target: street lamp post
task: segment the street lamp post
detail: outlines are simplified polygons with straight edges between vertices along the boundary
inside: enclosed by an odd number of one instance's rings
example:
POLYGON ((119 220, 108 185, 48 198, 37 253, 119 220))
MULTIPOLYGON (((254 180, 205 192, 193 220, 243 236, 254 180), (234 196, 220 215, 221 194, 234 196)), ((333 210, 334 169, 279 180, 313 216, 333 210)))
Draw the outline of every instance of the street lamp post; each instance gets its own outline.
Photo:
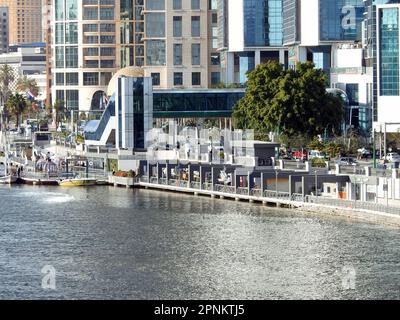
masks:
POLYGON ((276 191, 275 189, 276 193, 276 198, 278 198, 278 178, 279 172, 277 169, 275 173, 276 173, 276 189, 275 187, 276 191))

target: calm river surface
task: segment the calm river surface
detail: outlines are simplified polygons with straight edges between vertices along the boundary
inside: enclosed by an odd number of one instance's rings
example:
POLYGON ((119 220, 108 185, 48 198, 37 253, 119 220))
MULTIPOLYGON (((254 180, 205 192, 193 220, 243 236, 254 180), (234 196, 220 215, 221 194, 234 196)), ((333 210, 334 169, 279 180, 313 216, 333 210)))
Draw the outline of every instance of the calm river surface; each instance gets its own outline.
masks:
POLYGON ((246 203, 145 190, 127 190, 123 188, 103 187, 64 189, 60 188, 19 186, 10 188, 0 185, 0 298, 113 299, 366 299, 400 299, 400 230, 385 226, 361 223, 333 217, 308 215, 293 211, 270 209, 246 203), (56 274, 56 290, 42 288, 42 268, 47 265, 54 267, 56 274))

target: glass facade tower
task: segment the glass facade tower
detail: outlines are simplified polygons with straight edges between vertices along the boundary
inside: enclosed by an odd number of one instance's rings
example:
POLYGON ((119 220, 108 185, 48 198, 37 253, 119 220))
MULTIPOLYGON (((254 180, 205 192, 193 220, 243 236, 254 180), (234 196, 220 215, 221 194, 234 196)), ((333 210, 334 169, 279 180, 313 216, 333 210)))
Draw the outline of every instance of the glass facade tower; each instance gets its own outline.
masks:
POLYGON ((380 96, 400 96, 399 83, 399 12, 399 8, 384 8, 379 10, 379 42, 380 44, 379 49, 380 87, 380 96))
POLYGON ((361 40, 362 36, 362 22, 364 18, 364 0, 320 0, 320 41, 339 41, 348 40, 350 41, 361 40))
POLYGON ((256 0, 244 0, 243 4, 244 18, 244 41, 246 47, 280 46, 282 45, 283 37, 283 15, 282 0, 268 0, 264 1, 256 0))

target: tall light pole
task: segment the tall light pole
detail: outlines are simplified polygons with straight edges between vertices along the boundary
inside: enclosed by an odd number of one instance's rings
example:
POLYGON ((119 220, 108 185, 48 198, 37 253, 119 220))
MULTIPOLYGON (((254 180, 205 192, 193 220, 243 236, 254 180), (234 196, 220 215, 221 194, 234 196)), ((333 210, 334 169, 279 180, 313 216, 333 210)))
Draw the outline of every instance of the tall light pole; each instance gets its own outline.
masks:
POLYGON ((278 180, 279 170, 276 169, 275 174, 276 172, 276 196, 278 199, 278 180))

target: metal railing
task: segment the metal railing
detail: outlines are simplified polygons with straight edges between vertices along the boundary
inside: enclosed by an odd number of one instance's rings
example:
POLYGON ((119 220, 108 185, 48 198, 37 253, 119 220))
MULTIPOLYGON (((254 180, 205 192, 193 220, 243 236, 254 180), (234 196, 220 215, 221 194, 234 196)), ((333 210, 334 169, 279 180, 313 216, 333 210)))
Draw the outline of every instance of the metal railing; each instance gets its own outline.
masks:
POLYGON ((251 195, 257 197, 262 197, 262 190, 260 189, 251 189, 251 195))
POLYGON ((273 198, 277 199, 290 201, 291 199, 290 193, 286 192, 282 192, 270 190, 265 190, 264 193, 264 197, 269 198, 273 198))
MULTIPOLYGON (((281 201, 285 201, 289 202, 292 201, 305 203, 326 205, 340 208, 369 210, 379 212, 389 213, 393 214, 400 215, 400 207, 388 206, 377 203, 364 201, 346 200, 334 198, 330 198, 321 196, 318 197, 310 195, 304 195, 295 193, 291 195, 289 192, 285 192, 273 190, 262 190, 258 188, 254 188, 250 190, 246 187, 241 187, 235 188, 235 186, 217 184, 212 187, 212 183, 206 181, 202 186, 202 190, 220 192, 241 195, 250 195, 258 198, 261 200, 264 198, 275 199, 281 201)), ((189 183, 187 180, 169 179, 163 178, 157 179, 157 177, 150 177, 150 183, 162 185, 167 185, 184 188, 200 189, 201 183, 193 181, 189 183)), ((141 176, 138 181, 143 182, 148 182, 148 178, 145 176, 141 176)))
POLYGON ((156 177, 150 177, 150 183, 152 183, 157 184, 158 182, 158 178, 156 177))
POLYGON ((249 195, 249 189, 246 187, 238 187, 236 190, 236 194, 243 195, 249 195))
POLYGON ((224 185, 222 185, 218 184, 214 186, 214 191, 220 192, 227 193, 235 194, 236 192, 236 188, 234 186, 224 185))
POLYGON ((195 189, 199 189, 201 188, 201 184, 200 182, 192 181, 190 184, 190 188, 195 189))
POLYGON ((350 200, 346 200, 330 198, 310 196, 308 194, 305 198, 305 203, 311 203, 327 205, 351 209, 361 209, 375 211, 379 212, 390 213, 400 215, 400 207, 396 207, 386 206, 378 203, 362 201, 350 200))
POLYGON ((207 183, 203 183, 203 190, 212 191, 212 183, 209 183, 205 182, 207 183))

